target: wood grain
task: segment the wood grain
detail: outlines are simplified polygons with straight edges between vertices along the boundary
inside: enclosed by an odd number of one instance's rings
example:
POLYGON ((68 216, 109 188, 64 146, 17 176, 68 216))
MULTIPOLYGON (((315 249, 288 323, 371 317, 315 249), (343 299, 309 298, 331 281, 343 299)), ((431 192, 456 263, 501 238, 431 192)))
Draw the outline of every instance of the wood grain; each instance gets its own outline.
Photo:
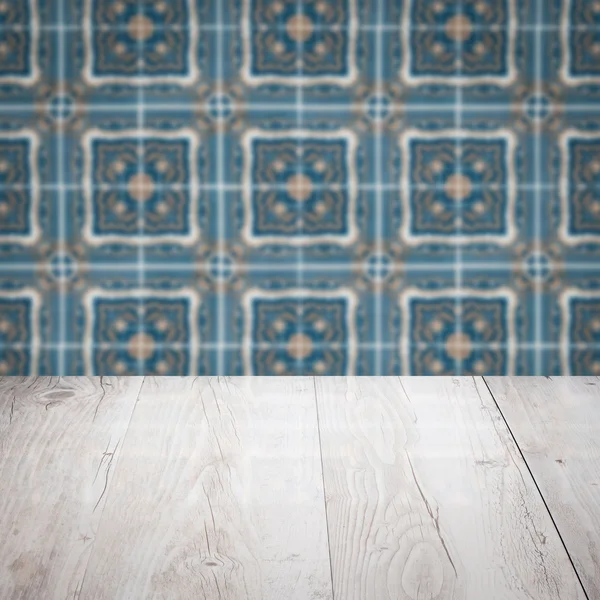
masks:
POLYGON ((582 581, 589 598, 600 598, 600 379, 596 377, 553 377, 501 378, 485 378, 512 431, 553 517, 582 581))
POLYGON ((123 439, 143 378, 7 378, 0 379, 0 598, 76 598, 97 530, 123 439))
POLYGON ((583 599, 583 593, 563 546, 506 426, 482 380, 462 378, 319 378, 316 382, 334 589, 334 597, 346 600, 390 599, 555 600, 583 599))
POLYGON ((313 381, 309 378, 157 378, 147 378, 132 420, 102 520, 102 525, 85 578, 80 598, 113 598, 242 599, 331 599, 331 582, 313 381))

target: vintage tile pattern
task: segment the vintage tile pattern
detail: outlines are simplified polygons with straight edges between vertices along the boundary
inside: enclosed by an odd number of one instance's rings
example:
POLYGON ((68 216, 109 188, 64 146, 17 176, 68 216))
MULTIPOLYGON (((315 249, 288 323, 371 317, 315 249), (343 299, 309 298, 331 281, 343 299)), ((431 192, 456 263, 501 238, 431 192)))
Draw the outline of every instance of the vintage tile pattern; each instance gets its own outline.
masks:
POLYGON ((0 365, 5 373, 10 373, 16 375, 25 375, 37 370, 37 355, 39 344, 38 325, 39 300, 36 293, 31 291, 25 292, 15 293, 4 292, 0 298, 0 339, 2 343, 0 350, 0 365))
POLYGON ((489 293, 471 292, 465 294, 450 296, 447 291, 425 294, 421 291, 404 294, 403 321, 404 325, 403 356, 410 371, 430 375, 449 375, 461 368, 471 373, 500 373, 511 372, 514 368, 513 330, 514 324, 513 308, 514 304, 510 292, 499 290, 489 293), (460 331, 456 330, 459 318, 461 323, 460 331))
POLYGON ((356 352, 356 342, 354 333, 355 303, 351 290, 342 290, 330 293, 320 291, 308 294, 295 292, 266 292, 251 290, 246 296, 246 371, 263 375, 289 375, 305 373, 341 375, 352 371, 356 352))
POLYGON ((503 85, 509 83, 514 76, 514 28, 510 25, 516 8, 512 0, 496 0, 492 1, 466 0, 462 2, 446 2, 441 1, 405 3, 404 25, 408 34, 405 43, 405 66, 404 75, 407 82, 426 80, 438 82, 444 79, 471 81, 484 80, 503 85))
POLYGON ((0 374, 485 374, 600 374, 600 2, 591 0, 329 0, 0 0, 0 374))
POLYGON ((30 243, 36 240, 38 234, 37 219, 37 205, 39 193, 39 183, 35 158, 37 153, 38 138, 35 132, 21 129, 18 133, 5 133, 0 140, 0 183, 2 187, 0 191, 0 213, 3 217, 0 223, 0 237, 7 239, 13 239, 22 243, 30 243))
POLYGON ((175 0, 140 3, 136 0, 120 0, 113 2, 86 0, 83 26, 86 30, 85 40, 86 48, 85 77, 90 85, 101 85, 107 82, 127 81, 132 78, 144 82, 191 81, 196 77, 195 52, 197 37, 194 4, 184 0, 175 0))
POLYGON ((356 197, 355 165, 356 141, 354 134, 349 131, 338 131, 330 133, 291 130, 284 133, 246 131, 244 160, 245 174, 243 183, 246 196, 244 207, 246 217, 245 232, 249 244, 262 244, 271 242, 312 243, 328 240, 334 243, 343 244, 351 243, 356 234, 354 220, 356 197))
POLYGON ((457 224, 461 229, 465 242, 471 242, 476 238, 508 242, 514 234, 514 137, 509 131, 478 133, 462 131, 428 133, 422 131, 403 133, 403 175, 402 188, 408 191, 405 212, 411 218, 406 220, 403 235, 407 243, 419 243, 426 239, 444 241, 444 236, 456 236, 457 224))
POLYGON ((182 243, 197 241, 196 228, 192 215, 196 214, 198 186, 196 158, 198 141, 194 133, 177 131, 167 134, 145 130, 141 136, 134 130, 120 133, 93 131, 88 131, 84 152, 86 192, 87 235, 90 242, 101 244, 111 239, 131 242, 133 236, 138 242, 153 243, 168 236, 182 243))
POLYGON ((2 65, 0 76, 0 81, 4 83, 13 82, 25 85, 35 82, 39 74, 36 55, 37 51, 38 22, 34 3, 22 2, 12 2, 4 1, 0 6, 0 58, 2 65))
POLYGON ((269 83, 304 85, 319 83, 329 83, 349 86, 356 81, 356 35, 357 25, 356 0, 338 0, 334 3, 315 0, 303 1, 300 13, 297 2, 285 0, 271 2, 263 0, 244 3, 242 20, 240 26, 245 30, 244 41, 244 57, 243 78, 250 85, 269 83))
POLYGON ((192 368, 198 342, 194 316, 199 298, 192 292, 172 294, 148 293, 141 291, 109 294, 90 291, 87 298, 88 316, 86 336, 91 341, 87 355, 88 370, 95 372, 112 372, 125 375, 140 372, 156 374, 187 374, 192 368))

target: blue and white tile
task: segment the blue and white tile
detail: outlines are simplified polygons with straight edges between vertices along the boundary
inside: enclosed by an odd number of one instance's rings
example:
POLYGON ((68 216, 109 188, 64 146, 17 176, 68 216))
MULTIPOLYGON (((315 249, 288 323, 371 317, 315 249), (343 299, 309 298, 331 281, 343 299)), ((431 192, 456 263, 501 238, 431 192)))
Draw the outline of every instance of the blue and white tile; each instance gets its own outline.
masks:
POLYGON ((244 295, 245 317, 245 329, 243 341, 246 374, 275 375, 309 373, 353 374, 356 357, 356 338, 355 323, 356 299, 352 290, 322 291, 290 290, 276 291, 250 290, 244 295))
POLYGON ((588 243, 600 246, 600 132, 591 132, 569 129, 561 133, 560 141, 561 163, 560 191, 561 205, 561 222, 560 233, 563 243, 570 245, 588 243))
POLYGON ((83 179, 86 219, 84 238, 87 243, 94 245, 112 242, 131 242, 151 244, 163 241, 191 244, 198 241, 197 215, 198 209, 198 169, 197 152, 199 141, 197 134, 191 129, 169 132, 145 130, 141 132, 128 130, 113 132, 90 129, 83 135, 84 168, 83 179))
POLYGON ((47 23, 47 3, 43 0, 24 0, 17 2, 6 0, 0 3, 0 108, 0 112, 12 105, 12 109, 18 113, 20 105, 27 104, 31 105, 38 97, 38 89, 58 76, 58 60, 57 35, 44 27, 47 23))
POLYGON ((134 374, 138 373, 170 375, 195 373, 199 343, 197 329, 198 295, 191 291, 181 291, 173 292, 146 290, 102 292, 91 289, 85 295, 85 315, 86 371, 96 373, 134 374))
POLYGON ((398 78, 407 89, 406 101, 415 105, 423 102, 455 104, 459 97, 464 105, 473 104, 508 105, 519 87, 534 81, 533 62, 534 37, 530 29, 522 26, 526 24, 527 8, 512 0, 491 1, 471 0, 461 3, 438 1, 417 0, 403 3, 401 26, 390 41, 387 53, 396 67, 398 78))
POLYGON ((600 254, 596 142, 600 142, 600 83, 594 59, 600 9, 595 1, 435 0, 230 0, 226 2, 106 0, 0 2, 0 279, 4 296, 29 294, 39 299, 25 329, 3 326, 0 347, 37 349, 21 359, 23 370, 40 372, 265 373, 596 373, 598 341, 593 334, 600 254), (123 311, 96 329, 102 305, 123 311), (248 304, 260 304, 270 314, 258 325, 248 304), (172 334, 152 307, 173 321, 172 334), (342 319, 329 318, 328 309, 338 308, 342 319), (318 315, 335 326, 322 328, 318 315), (426 311, 435 304, 441 318, 426 311))
POLYGON ((244 153, 244 172, 243 176, 245 221, 243 231, 244 241, 251 246, 280 242, 293 245, 330 242, 345 245, 353 243, 357 237, 356 212, 358 185, 355 168, 357 139, 352 131, 323 132, 300 130, 269 132, 249 130, 245 133, 243 141, 244 153))
POLYGON ((356 0, 325 0, 304 2, 299 4, 293 0, 241 0, 242 80, 248 87, 269 84, 288 86, 328 85, 339 86, 351 86, 357 81, 356 42, 358 25, 356 0))
POLYGON ((561 68, 561 78, 567 86, 578 86, 584 84, 600 85, 600 5, 593 0, 563 0, 563 12, 560 17, 561 68))
POLYGON ((56 319, 56 309, 59 296, 48 284, 48 279, 43 271, 20 269, 18 264, 5 261, 0 264, 0 372, 4 375, 31 375, 56 373, 57 368, 56 360, 57 354, 55 343, 59 340, 56 319))
POLYGON ((401 352, 406 371, 412 374, 429 375, 451 374, 456 372, 479 374, 506 374, 514 372, 515 352, 515 298, 510 289, 497 289, 489 292, 471 291, 450 292, 446 290, 426 293, 420 290, 405 290, 401 297, 402 323, 401 352))
POLYGON ((509 244, 515 237, 514 214, 515 210, 516 182, 514 167, 515 137, 509 130, 495 132, 449 131, 432 133, 409 130, 403 133, 400 140, 403 158, 401 188, 404 192, 404 220, 401 236, 407 244, 416 244, 426 242, 446 242, 450 237, 459 235, 466 242, 493 242, 499 244, 509 244))
POLYGON ((439 1, 435 2, 418 0, 414 2, 405 2, 402 27, 404 42, 404 63, 402 73, 403 80, 409 85, 453 80, 461 84, 472 84, 486 82, 496 85, 509 85, 515 80, 516 72, 514 63, 515 29, 510 26, 516 18, 515 0, 499 0, 492 2, 477 0, 468 0, 461 3, 439 1))
POLYGON ((203 78, 206 35, 200 35, 197 3, 192 0, 156 1, 139 3, 134 0, 75 0, 64 18, 71 26, 65 30, 62 51, 67 54, 61 77, 85 91, 86 103, 93 105, 117 104, 134 108, 140 96, 148 104, 171 101, 192 102, 195 96, 195 88, 203 78))
POLYGON ((83 22, 85 46, 85 64, 83 70, 84 79, 91 86, 113 83, 125 83, 133 79, 139 84, 168 83, 190 84, 198 78, 196 50, 199 37, 194 2, 189 0, 145 2, 140 4, 137 0, 119 0, 112 2, 100 0, 84 0, 83 22))
POLYGON ((560 301, 562 310, 561 347, 562 372, 574 375, 600 375, 600 289, 589 290, 565 289, 561 295, 560 301))
POLYGON ((227 322, 225 332, 228 346, 239 348, 238 353, 228 352, 227 370, 230 364, 242 365, 245 374, 291 374, 308 373, 365 374, 374 370, 373 341, 369 338, 376 329, 370 321, 375 313, 376 294, 373 286, 369 287, 364 272, 357 273, 351 268, 338 269, 307 267, 298 271, 291 271, 283 265, 262 269, 253 269, 243 274, 238 286, 228 288, 225 295, 227 322))
POLYGON ((35 374, 39 373, 40 317, 40 297, 35 289, 26 288, 15 291, 0 290, 0 375, 24 375, 35 374))
POLYGON ((535 316, 537 312, 535 293, 537 288, 531 277, 525 275, 522 266, 477 264, 470 263, 463 265, 459 276, 454 268, 431 269, 431 265, 412 265, 403 277, 395 297, 396 309, 389 325, 396 342, 397 352, 391 358, 388 369, 389 374, 431 375, 448 373, 459 374, 525 374, 535 372, 535 316))
POLYGON ((22 129, 17 131, 0 133, 0 213, 2 217, 0 224, 0 243, 16 243, 30 245, 36 243, 40 237, 39 213, 40 195, 40 178, 38 161, 40 140, 38 135, 34 130, 22 129))

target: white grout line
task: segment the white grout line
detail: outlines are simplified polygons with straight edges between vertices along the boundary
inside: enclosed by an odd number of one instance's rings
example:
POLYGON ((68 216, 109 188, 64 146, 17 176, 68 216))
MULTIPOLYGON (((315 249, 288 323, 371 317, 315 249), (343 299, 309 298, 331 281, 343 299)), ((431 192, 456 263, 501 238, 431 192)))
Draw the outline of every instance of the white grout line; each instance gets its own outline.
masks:
MULTIPOLYGON (((137 93, 137 104, 136 123, 137 127, 138 175, 145 172, 144 156, 145 145, 143 140, 144 126, 144 86, 138 86, 137 93)), ((137 360, 137 369, 138 375, 144 375, 145 370, 143 346, 144 337, 140 334, 145 333, 144 313, 145 305, 144 298, 140 295, 138 301, 138 336, 136 349, 138 353, 137 360)), ((139 243, 137 253, 137 263, 138 285, 141 290, 145 288, 145 255, 144 244, 139 243)), ((138 237, 143 239, 145 232, 145 215, 144 202, 138 200, 138 237)), ((144 76, 143 49, 143 41, 141 35, 137 41, 138 76, 144 76)), ((143 0, 137 0, 137 12, 139 16, 143 16, 143 0)), ((144 192, 145 180, 142 180, 142 195, 144 192)))
MULTIPOLYGON (((375 250, 379 260, 383 253, 384 248, 383 239, 383 192, 382 187, 384 171, 383 166, 383 140, 382 121, 379 104, 384 93, 383 80, 383 0, 377 0, 377 22, 375 32, 376 37, 375 78, 375 94, 378 100, 377 119, 375 123, 376 132, 375 149, 376 186, 375 211, 375 221, 376 225, 375 238, 375 250)), ((383 336, 383 285, 376 285, 377 293, 375 299, 375 372, 376 376, 382 374, 382 354, 380 348, 383 336)))
MULTIPOLYGON (((449 113, 455 111, 453 103, 428 102, 426 98, 416 97, 403 103, 392 102, 389 106, 390 111, 404 114, 419 113, 449 113)), ((368 103, 346 102, 328 103, 310 102, 310 98, 303 106, 303 112, 328 113, 338 113, 342 112, 365 113, 368 109, 368 103)), ((240 112, 267 112, 271 111, 288 112, 295 110, 295 99, 288 102, 231 102, 231 109, 240 112)), ((135 103, 112 103, 92 102, 85 104, 74 102, 72 106, 74 110, 90 113, 135 113, 135 103)), ((525 111, 526 102, 489 103, 472 102, 463 102, 463 111, 490 113, 504 111, 525 111)), ((206 102, 199 103, 191 100, 187 102, 174 100, 167 103, 154 103, 148 106, 155 112, 168 112, 172 114, 181 111, 210 111, 206 102)), ((600 116, 600 105, 598 101, 599 94, 590 97, 590 103, 574 103, 570 104, 558 103, 552 105, 554 109, 566 114, 583 112, 589 115, 600 116)), ((13 112, 36 111, 47 107, 47 103, 33 102, 24 102, 19 104, 5 103, 0 104, 0 114, 13 112)), ((449 95, 453 87, 459 83, 450 81, 447 87, 449 95)), ((418 85, 415 90, 420 90, 418 85)))
MULTIPOLYGON (((565 345, 559 342, 543 342, 541 345, 533 342, 515 343, 509 341, 504 343, 498 342, 482 343, 474 342, 469 346, 474 350, 539 350, 545 351, 580 350, 600 350, 600 343, 573 343, 565 345)), ((274 349, 287 350, 289 346, 285 343, 252 343, 248 344, 233 342, 222 343, 207 342, 196 345, 185 343, 165 343, 153 342, 152 348, 163 350, 181 350, 196 347, 202 350, 213 351, 219 351, 222 347, 226 350, 240 350, 248 348, 252 350, 270 350, 274 349)), ((109 343, 89 344, 74 342, 68 342, 62 345, 51 343, 30 344, 22 343, 9 344, 0 342, 0 349, 25 349, 56 350, 63 347, 67 350, 79 350, 91 348, 97 350, 122 350, 127 351, 131 348, 129 344, 109 343)), ((355 347, 359 350, 375 350, 379 348, 386 350, 396 350, 400 351, 401 343, 385 342, 379 345, 367 342, 357 342, 355 347)), ((412 342, 410 348, 422 350, 434 349, 439 350, 446 350, 446 343, 433 344, 425 342, 412 342)), ((346 343, 340 342, 338 343, 323 344, 315 343, 312 347, 316 349, 346 349, 346 343)), ((147 346, 141 344, 142 350, 147 346)))
MULTIPOLYGON (((242 184, 201 184, 196 185, 182 184, 165 184, 155 183, 152 188, 157 191, 176 191, 189 190, 242 192, 249 187, 242 184)), ((407 191, 441 191, 445 190, 445 185, 415 184, 409 184, 406 188, 398 183, 384 184, 380 185, 374 182, 359 184, 355 187, 359 191, 375 192, 379 190, 400 192, 407 191)), ((560 185, 548 184, 539 185, 525 183, 516 185, 492 184, 487 185, 473 184, 470 189, 477 191, 501 191, 507 189, 515 189, 519 191, 534 191, 538 190, 560 192, 560 185)), ((76 191, 83 191, 89 188, 84 184, 42 184, 35 187, 44 191, 59 191, 63 190, 76 191)), ((94 191, 125 191, 129 189, 127 184, 95 184, 90 187, 94 191)), ((267 192, 272 191, 287 191, 287 184, 250 185, 251 190, 267 192)), ((312 189, 316 191, 341 191, 350 189, 348 185, 338 184, 315 184, 312 189)), ((0 184, 0 190, 27 190, 31 188, 31 184, 0 184)), ((578 184, 572 187, 580 191, 600 189, 600 184, 578 184)))
MULTIPOLYGON (((430 262, 408 262, 391 263, 389 267, 391 271, 396 273, 409 272, 430 272, 450 274, 455 272, 455 263, 430 262)), ((157 261, 145 263, 145 271, 156 272, 170 271, 191 273, 213 270, 214 266, 207 262, 194 262, 178 263, 157 261)), ((369 264, 365 261, 359 262, 303 262, 302 267, 305 272, 353 272, 365 270, 369 264)), ((501 272, 510 271, 527 272, 527 268, 522 261, 508 262, 462 261, 462 270, 475 272, 486 271, 501 272)), ((75 261, 80 272, 131 272, 137 270, 138 263, 116 262, 95 262, 75 261)), ((258 262, 252 263, 236 263, 233 267, 234 273, 290 272, 290 262, 258 262)), ((600 275, 600 266, 599 262, 555 261, 548 261, 549 267, 561 272, 572 271, 593 271, 600 275)), ((0 265, 0 273, 34 273, 48 271, 48 262, 19 262, 0 265)))
POLYGON ((224 352, 226 317, 225 311, 227 298, 225 292, 225 283, 223 279, 223 267, 222 262, 225 249, 225 203, 227 199, 224 180, 225 149, 224 145, 225 125, 222 112, 223 112, 224 70, 223 49, 224 43, 223 2, 218 1, 216 5, 217 9, 216 41, 217 45, 216 56, 216 91, 218 98, 217 136, 217 155, 216 159, 217 169, 217 180, 216 184, 218 211, 217 218, 218 222, 217 243, 217 248, 219 256, 219 273, 220 277, 217 286, 218 303, 217 324, 217 338, 218 342, 217 361, 217 375, 225 375, 224 363, 225 359, 224 352))
MULTIPOLYGON (((303 125, 303 88, 300 82, 303 75, 303 44, 299 35, 296 44, 296 76, 297 82, 295 88, 295 106, 296 128, 301 131, 303 125)), ((296 248, 296 286, 301 290, 304 284, 303 271, 303 249, 301 244, 296 248)), ((303 321, 304 313, 303 309, 304 305, 304 301, 301 296, 298 300, 298 307, 299 313, 297 322, 296 331, 302 344, 304 343, 304 325, 303 321)), ((298 138, 298 152, 296 160, 296 174, 301 176, 302 170, 303 138, 298 138)), ((297 201, 296 212, 297 222, 296 229, 298 234, 302 234, 302 203, 297 201)), ((303 370, 303 360, 302 351, 299 351, 295 361, 295 374, 300 375, 303 370)), ((300 17, 302 14, 302 0, 296 0, 296 16, 300 17)))
MULTIPOLYGON (((534 32, 538 30, 545 32, 560 32, 564 29, 562 24, 545 23, 539 24, 522 24, 516 23, 512 25, 485 25, 471 24, 471 30, 481 32, 506 32, 509 28, 517 32, 534 32)), ((46 23, 37 25, 35 29, 44 32, 55 32, 59 30, 71 32, 84 32, 84 25, 76 24, 46 23)), ((371 32, 397 32, 399 36, 405 34, 405 28, 399 24, 382 24, 381 28, 376 25, 358 23, 358 31, 371 32)), ((239 31, 242 26, 238 24, 224 25, 220 26, 216 23, 199 22, 195 29, 202 31, 239 31)), ((438 25, 423 24, 410 26, 409 31, 440 32, 445 32, 445 25, 438 25)), ((116 32, 128 31, 128 25, 95 25, 90 28, 94 31, 116 32)), ((568 26, 570 31, 579 31, 600 32, 600 24, 576 24, 568 26)), ((155 25, 154 31, 185 31, 191 28, 190 24, 173 25, 155 25)), ((20 32, 30 30, 31 26, 18 24, 0 24, 0 31, 20 32)), ((347 28, 343 25, 337 25, 333 26, 314 24, 312 30, 339 33, 347 28)), ((263 25, 259 27, 263 30, 274 31, 285 30, 285 25, 263 25)))
MULTIPOLYGON (((461 245, 457 243, 455 247, 455 287, 456 293, 455 304, 456 318, 455 333, 460 341, 462 339, 463 326, 462 317, 462 302, 461 291, 463 283, 462 280, 462 258, 461 245)), ((455 91, 455 102, 454 125, 455 130, 460 130, 462 126, 462 87, 457 85, 455 91)), ((462 42, 460 39, 462 31, 462 22, 459 21, 458 34, 455 40, 456 63, 456 74, 459 79, 462 75, 462 59, 463 53, 462 42)), ((460 136, 456 136, 455 145, 455 170, 457 175, 462 175, 462 142, 460 136)), ((461 200, 455 201, 455 219, 459 220, 454 222, 459 240, 462 236, 462 217, 463 213, 461 200)), ((455 375, 462 375, 462 359, 456 355, 454 362, 455 375)), ((463 0, 458 0, 458 14, 462 16, 463 10, 463 0)))
MULTIPOLYGON (((66 237, 66 205, 64 181, 64 120, 63 116, 64 102, 66 57, 64 43, 64 31, 62 27, 64 20, 64 0, 58 0, 58 20, 60 25, 57 29, 58 90, 60 101, 58 106, 59 114, 57 122, 57 160, 58 216, 58 244, 61 251, 65 251, 66 237)), ((67 312, 66 307, 66 290, 65 267, 61 260, 59 289, 60 293, 59 300, 59 312, 58 321, 59 337, 58 360, 58 375, 67 375, 65 365, 66 325, 67 312)))
MULTIPOLYGON (((537 253, 541 252, 542 246, 542 232, 541 228, 542 208, 542 199, 540 185, 542 178, 541 135, 543 131, 539 117, 535 120, 534 159, 535 183, 534 198, 535 209, 534 222, 534 246, 537 253)), ((534 301, 535 309, 534 332, 535 344, 541 348, 535 351, 534 375, 542 375, 542 358, 541 346, 543 339, 543 305, 542 300, 543 288, 541 279, 537 277, 535 281, 535 297, 534 301)), ((535 93, 538 101, 542 91, 542 34, 541 27, 543 12, 542 8, 544 0, 536 0, 536 7, 535 52, 535 93)))

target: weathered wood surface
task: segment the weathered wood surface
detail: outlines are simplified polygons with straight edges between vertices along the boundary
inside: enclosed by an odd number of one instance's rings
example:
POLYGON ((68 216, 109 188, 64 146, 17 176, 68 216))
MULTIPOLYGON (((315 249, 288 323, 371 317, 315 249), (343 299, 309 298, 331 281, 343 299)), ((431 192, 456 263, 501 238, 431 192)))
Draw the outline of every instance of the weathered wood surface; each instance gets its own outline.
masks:
POLYGON ((319 378, 316 383, 335 598, 368 600, 481 599, 563 600, 583 598, 581 587, 549 516, 509 432, 484 383, 470 378, 319 378))
POLYGON ((65 599, 169 598, 264 599, 560 600, 584 599, 583 589, 537 487, 541 490, 588 592, 588 598, 597 598, 599 530, 598 380, 487 380, 497 397, 495 402, 482 378, 147 378, 2 378, 0 386, 0 598, 65 599))
POLYGON ((81 598, 160 598, 237 600, 242 598, 291 599, 331 598, 331 583, 313 379, 309 378, 147 378, 122 449, 122 455, 82 589, 81 598))
POLYGON ((6 378, 0 379, 0 598, 77 598, 111 484, 123 441, 142 382, 142 377, 122 378, 105 377, 85 378, 6 378))
POLYGON ((596 377, 509 377, 485 377, 487 382, 520 447, 558 528, 590 599, 600 598, 600 379, 596 377))

